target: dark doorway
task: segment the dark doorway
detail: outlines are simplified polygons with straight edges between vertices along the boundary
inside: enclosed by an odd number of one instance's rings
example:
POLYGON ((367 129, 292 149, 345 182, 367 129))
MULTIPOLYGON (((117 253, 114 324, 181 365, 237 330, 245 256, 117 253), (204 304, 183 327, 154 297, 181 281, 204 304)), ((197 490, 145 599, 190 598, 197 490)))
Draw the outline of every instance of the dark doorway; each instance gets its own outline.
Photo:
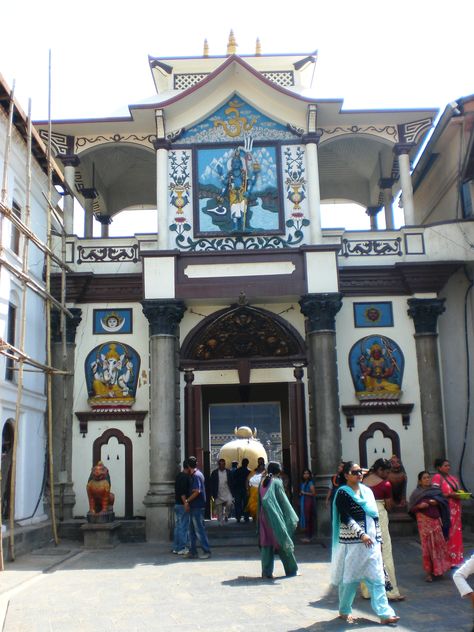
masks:
POLYGON ((9 518, 10 506, 10 495, 11 477, 14 435, 14 427, 12 421, 7 421, 3 427, 2 436, 1 461, 1 503, 2 519, 5 520, 9 518))

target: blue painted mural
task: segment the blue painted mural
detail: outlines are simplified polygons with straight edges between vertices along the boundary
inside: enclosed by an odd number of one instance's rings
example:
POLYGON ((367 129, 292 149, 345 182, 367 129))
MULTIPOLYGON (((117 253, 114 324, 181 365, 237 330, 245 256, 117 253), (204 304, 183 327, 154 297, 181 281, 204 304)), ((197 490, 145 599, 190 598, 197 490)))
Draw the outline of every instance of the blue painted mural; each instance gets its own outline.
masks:
POLYGON ((88 401, 92 408, 130 408, 135 401, 140 365, 140 356, 132 347, 116 341, 109 341, 92 349, 85 359, 85 372, 87 388, 89 396, 88 401))
POLYGON ((251 144, 244 146, 222 148, 218 147, 197 150, 197 188, 196 192, 198 213, 196 233, 262 233, 279 231, 280 219, 278 197, 278 177, 276 148, 272 146, 260 147, 251 149, 251 144))
POLYGON ((379 335, 372 335, 361 339, 354 344, 349 353, 349 361, 351 374, 358 400, 398 400, 401 394, 401 389, 404 367, 404 357, 402 351, 395 341, 387 337, 379 335))

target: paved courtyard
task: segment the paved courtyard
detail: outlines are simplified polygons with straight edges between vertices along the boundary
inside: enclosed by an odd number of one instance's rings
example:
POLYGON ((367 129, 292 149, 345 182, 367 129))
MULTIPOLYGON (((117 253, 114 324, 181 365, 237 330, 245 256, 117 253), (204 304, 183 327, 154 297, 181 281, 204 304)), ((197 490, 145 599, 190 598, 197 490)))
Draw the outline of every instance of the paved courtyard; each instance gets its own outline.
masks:
MULTIPOLYGON (((355 601, 355 614, 361 618, 357 624, 350 626, 337 618, 337 596, 329 586, 329 549, 320 544, 296 547, 302 576, 287 579, 283 577, 281 562, 276 563, 275 580, 261 580, 258 547, 214 547, 210 560, 185 560, 170 553, 167 546, 148 544, 122 544, 113 550, 87 551, 76 543, 63 540, 58 547, 51 546, 20 557, 0 574, 0 626, 3 621, 3 632, 131 632, 180 630, 286 632, 334 632, 344 630, 371 631, 380 626, 368 603, 360 598, 355 601)), ((416 540, 404 538, 393 542, 399 583, 408 600, 395 607, 401 618, 396 630, 414 632, 470 632, 472 624, 471 604, 460 599, 450 578, 439 580, 430 585, 423 581, 420 548, 416 540)), ((474 547, 471 541, 466 550, 474 547)))

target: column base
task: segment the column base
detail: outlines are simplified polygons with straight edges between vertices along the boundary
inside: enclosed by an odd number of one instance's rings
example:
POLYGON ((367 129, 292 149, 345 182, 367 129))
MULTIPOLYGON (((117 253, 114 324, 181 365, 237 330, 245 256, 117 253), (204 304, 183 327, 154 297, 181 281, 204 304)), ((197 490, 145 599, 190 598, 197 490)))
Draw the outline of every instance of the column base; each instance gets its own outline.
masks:
POLYGON ((64 490, 61 494, 61 487, 63 484, 55 483, 54 491, 55 493, 55 506, 57 518, 61 520, 69 520, 74 517, 73 512, 76 501, 76 495, 73 489, 73 482, 64 483, 64 490))
POLYGON ((174 526, 174 504, 167 498, 165 499, 161 496, 147 494, 144 500, 146 521, 145 525, 147 542, 168 542, 172 539, 172 535, 174 526))

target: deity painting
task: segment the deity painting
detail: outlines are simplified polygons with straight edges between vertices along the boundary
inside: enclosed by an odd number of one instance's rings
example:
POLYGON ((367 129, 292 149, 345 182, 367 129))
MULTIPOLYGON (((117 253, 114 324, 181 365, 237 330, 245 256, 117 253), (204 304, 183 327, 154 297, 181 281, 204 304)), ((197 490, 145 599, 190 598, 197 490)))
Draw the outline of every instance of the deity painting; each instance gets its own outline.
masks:
POLYGON ((367 400, 398 400, 401 394, 401 389, 404 367, 404 356, 398 345, 392 339, 378 335, 372 335, 362 339, 353 345, 349 354, 350 369, 357 396, 360 401, 367 400))
POLYGON ((140 357, 134 349, 127 345, 117 342, 111 341, 98 346, 89 353, 85 362, 86 381, 89 395, 88 401, 92 408, 129 408, 134 404, 140 366, 140 357))
POLYGON ((93 309, 93 333, 96 334, 127 334, 132 333, 132 309, 93 309))
POLYGON ((264 233, 279 233, 283 231, 278 189, 279 155, 274 146, 253 147, 250 139, 246 138, 243 145, 228 147, 217 147, 197 150, 197 184, 195 188, 197 216, 197 233, 208 235, 264 233))
POLYGON ((353 303, 354 315, 354 321, 355 327, 393 327, 393 321, 392 302, 377 302, 365 303, 353 303))

